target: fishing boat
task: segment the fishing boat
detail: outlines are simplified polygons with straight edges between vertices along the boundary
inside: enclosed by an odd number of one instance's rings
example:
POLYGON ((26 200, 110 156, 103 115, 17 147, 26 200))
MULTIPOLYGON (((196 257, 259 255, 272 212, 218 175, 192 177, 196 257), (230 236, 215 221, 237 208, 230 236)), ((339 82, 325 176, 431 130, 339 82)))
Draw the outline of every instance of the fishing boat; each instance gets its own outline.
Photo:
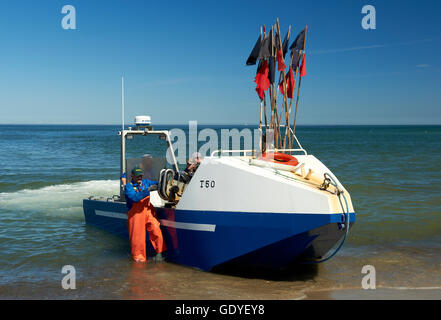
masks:
MULTIPOLYGON (((156 212, 167 247, 165 254, 167 261, 208 271, 227 266, 245 266, 261 268, 282 269, 298 263, 316 263, 325 261, 335 255, 342 246, 355 219, 355 214, 350 195, 335 175, 317 158, 302 147, 289 120, 291 112, 288 76, 282 71, 283 107, 280 118, 278 117, 276 97, 278 90, 277 84, 270 85, 271 121, 263 121, 263 116, 266 112, 265 97, 260 102, 261 118, 258 129, 263 135, 257 148, 234 150, 218 149, 205 156, 191 179, 180 169, 174 153, 169 130, 154 130, 150 117, 140 116, 135 119, 135 127, 126 129, 124 123, 118 134, 121 138, 121 163, 120 174, 128 172, 135 166, 141 166, 145 175, 158 181, 158 190, 151 192, 150 198, 156 212), (126 159, 126 139, 140 138, 146 136, 157 136, 163 140, 170 156, 148 158, 146 164, 142 158, 126 159), (281 119, 283 114, 286 118, 284 125, 281 119)), ((126 222, 127 218, 123 184, 119 194, 104 199, 92 196, 83 200, 83 204, 86 223, 123 236, 128 237, 126 222)), ((270 34, 262 34, 252 52, 260 54, 266 39, 272 37, 269 50, 273 55, 260 57, 258 73, 266 61, 276 57, 277 46, 273 47, 274 37, 272 27, 270 34)), ((304 42, 301 50, 294 46, 291 55, 296 75, 299 68, 293 56, 303 54, 304 62, 306 27, 303 38, 299 34, 294 43, 299 43, 299 37, 304 42)), ((278 21, 274 28, 279 34, 279 48, 283 48, 278 21)), ((147 240, 147 252, 154 255, 153 249, 147 240)), ((124 96, 123 92, 123 116, 124 120, 124 96)))

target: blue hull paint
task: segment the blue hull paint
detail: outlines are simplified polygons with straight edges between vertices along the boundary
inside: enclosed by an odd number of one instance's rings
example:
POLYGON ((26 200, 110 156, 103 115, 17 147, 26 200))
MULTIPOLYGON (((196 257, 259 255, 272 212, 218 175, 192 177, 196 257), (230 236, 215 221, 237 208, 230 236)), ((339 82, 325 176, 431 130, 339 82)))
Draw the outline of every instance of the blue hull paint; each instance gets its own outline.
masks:
MULTIPOLYGON (((167 247, 167 259, 173 262, 206 270, 225 264, 236 264, 274 268, 284 268, 297 259, 315 259, 323 257, 343 236, 346 229, 341 229, 341 223, 344 219, 343 214, 293 214, 196 211, 178 210, 167 208, 157 208, 157 218, 177 222, 176 228, 169 226, 161 226, 167 247), (202 230, 195 230, 202 224, 211 226, 202 230)), ((95 210, 125 214, 126 208, 124 203, 84 200, 83 204, 86 222, 119 235, 128 236, 125 219, 95 215, 95 210)), ((355 222, 355 214, 351 213, 350 218, 351 223, 355 222)), ((147 248, 148 252, 154 253, 150 243, 147 248)))

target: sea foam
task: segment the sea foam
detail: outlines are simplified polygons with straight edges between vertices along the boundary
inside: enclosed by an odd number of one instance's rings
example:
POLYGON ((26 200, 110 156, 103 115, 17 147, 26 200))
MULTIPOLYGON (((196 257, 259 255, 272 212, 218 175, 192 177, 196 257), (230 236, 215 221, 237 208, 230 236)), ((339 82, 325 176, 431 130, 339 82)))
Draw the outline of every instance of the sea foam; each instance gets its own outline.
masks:
POLYGON ((52 185, 38 189, 26 189, 13 192, 6 192, 0 193, 0 210, 12 212, 22 211, 29 212, 38 212, 50 214, 82 213, 82 200, 92 195, 106 198, 119 193, 119 180, 94 180, 90 181, 67 184, 52 185))

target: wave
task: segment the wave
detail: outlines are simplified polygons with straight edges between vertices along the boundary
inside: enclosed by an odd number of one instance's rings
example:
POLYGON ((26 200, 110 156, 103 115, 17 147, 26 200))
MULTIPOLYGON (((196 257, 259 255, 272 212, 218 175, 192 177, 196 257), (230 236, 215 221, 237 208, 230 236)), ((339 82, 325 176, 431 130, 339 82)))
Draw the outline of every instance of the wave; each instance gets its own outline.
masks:
MULTIPOLYGON (((38 212, 45 213, 49 215, 65 215, 71 213, 82 213, 82 200, 92 195, 96 196, 109 197, 115 194, 119 194, 119 180, 92 180, 85 182, 80 182, 69 184, 52 185, 37 189, 25 189, 12 192, 4 192, 0 193, 0 210, 10 212, 38 212)), ((8 215, 3 212, 1 220, 8 219, 8 215)), ((17 214, 10 218, 17 219, 17 214)))

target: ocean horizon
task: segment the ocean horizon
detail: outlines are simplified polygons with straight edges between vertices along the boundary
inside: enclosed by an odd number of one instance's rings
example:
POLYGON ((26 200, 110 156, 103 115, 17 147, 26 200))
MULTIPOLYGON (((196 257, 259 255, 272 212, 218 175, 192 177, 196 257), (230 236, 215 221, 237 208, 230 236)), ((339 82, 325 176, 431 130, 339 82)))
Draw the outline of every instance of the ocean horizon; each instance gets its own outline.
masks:
MULTIPOLYGON (((296 127, 342 127, 349 126, 372 127, 399 127, 404 126, 402 127, 410 126, 408 127, 425 126, 441 126, 441 124, 297 124, 296 127)), ((90 123, 0 123, 0 126, 89 126, 117 126, 121 127, 121 123, 117 124, 111 123, 106 124, 90 123)), ((214 126, 241 126, 256 127, 260 124, 242 123, 199 123, 198 121, 198 125, 207 126, 211 125, 214 126)), ((170 127, 173 126, 188 126, 188 123, 152 123, 153 126, 157 125, 170 127)), ((135 126, 135 123, 125 123, 125 128, 131 126, 135 126)))

